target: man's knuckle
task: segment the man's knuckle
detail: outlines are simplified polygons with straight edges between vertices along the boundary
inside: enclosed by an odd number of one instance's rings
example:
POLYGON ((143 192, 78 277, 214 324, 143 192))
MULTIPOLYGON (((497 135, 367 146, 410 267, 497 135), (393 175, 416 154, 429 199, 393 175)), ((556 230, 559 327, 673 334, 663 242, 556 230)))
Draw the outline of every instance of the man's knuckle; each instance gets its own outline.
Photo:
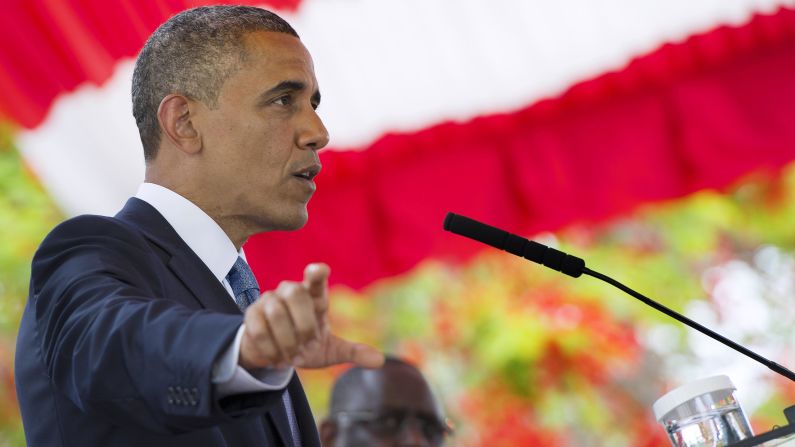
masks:
POLYGON ((264 305, 264 309, 265 315, 270 319, 278 319, 284 317, 284 308, 278 300, 272 300, 264 305))
POLYGON ((295 294, 298 289, 299 289, 300 285, 293 281, 281 281, 277 289, 278 293, 283 296, 289 296, 295 294))
POLYGON ((306 295, 306 290, 304 286, 295 282, 288 287, 289 296, 293 299, 301 297, 306 295))

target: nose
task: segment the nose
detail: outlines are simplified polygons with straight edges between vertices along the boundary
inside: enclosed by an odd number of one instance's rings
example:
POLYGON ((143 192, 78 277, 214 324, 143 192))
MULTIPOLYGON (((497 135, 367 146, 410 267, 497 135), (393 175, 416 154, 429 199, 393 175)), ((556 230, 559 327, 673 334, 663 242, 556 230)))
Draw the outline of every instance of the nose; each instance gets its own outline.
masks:
POLYGON ((310 108, 303 115, 301 125, 297 134, 297 144, 299 148, 315 151, 319 150, 327 145, 329 141, 329 135, 327 130, 320 117, 315 110, 310 108))

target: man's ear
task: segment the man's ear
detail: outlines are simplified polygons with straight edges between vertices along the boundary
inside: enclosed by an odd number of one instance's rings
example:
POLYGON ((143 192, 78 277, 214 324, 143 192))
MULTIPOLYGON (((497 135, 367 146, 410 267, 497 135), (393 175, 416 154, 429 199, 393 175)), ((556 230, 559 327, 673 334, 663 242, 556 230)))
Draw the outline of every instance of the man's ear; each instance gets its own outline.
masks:
POLYGON ((201 139, 199 134, 192 121, 192 106, 194 106, 189 99, 182 95, 176 94, 168 94, 160 103, 157 114, 161 130, 164 138, 168 139, 178 149, 187 154, 193 154, 198 153, 201 149, 201 139))
POLYGON ((337 436, 338 428, 336 423, 327 419, 326 419, 321 422, 319 429, 319 434, 322 446, 327 447, 333 447, 337 436))

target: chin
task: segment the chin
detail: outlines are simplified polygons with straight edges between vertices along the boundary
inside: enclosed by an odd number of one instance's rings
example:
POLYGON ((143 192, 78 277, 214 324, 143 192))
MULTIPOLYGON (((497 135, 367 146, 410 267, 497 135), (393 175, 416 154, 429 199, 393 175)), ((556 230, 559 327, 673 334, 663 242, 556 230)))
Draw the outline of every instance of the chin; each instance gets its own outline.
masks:
POLYGON ((285 215, 277 216, 268 220, 266 227, 270 231, 294 231, 302 228, 308 220, 308 214, 305 208, 303 210, 285 215))

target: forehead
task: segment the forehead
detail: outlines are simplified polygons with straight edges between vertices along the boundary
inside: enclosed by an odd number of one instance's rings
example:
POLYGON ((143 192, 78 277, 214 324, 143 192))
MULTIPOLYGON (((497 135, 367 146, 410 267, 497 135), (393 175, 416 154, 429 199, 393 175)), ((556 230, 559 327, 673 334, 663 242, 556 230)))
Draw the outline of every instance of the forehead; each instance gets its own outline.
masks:
POLYGON ((264 69, 285 69, 306 70, 314 76, 314 70, 312 58, 300 39, 286 33, 263 31, 256 31, 244 35, 242 40, 245 48, 245 66, 252 66, 264 69))
POLYGON ((362 378, 362 392, 352 397, 349 403, 349 410, 358 411, 377 411, 385 409, 396 409, 428 414, 436 414, 438 410, 435 400, 427 383, 417 371, 407 367, 389 368, 382 371, 367 371, 362 378))
POLYGON ((311 56, 299 39, 287 33, 263 31, 255 31, 244 35, 242 39, 244 49, 242 66, 229 76, 221 90, 234 95, 245 90, 249 93, 270 88, 284 81, 295 81, 307 86, 309 93, 318 89, 311 56))

